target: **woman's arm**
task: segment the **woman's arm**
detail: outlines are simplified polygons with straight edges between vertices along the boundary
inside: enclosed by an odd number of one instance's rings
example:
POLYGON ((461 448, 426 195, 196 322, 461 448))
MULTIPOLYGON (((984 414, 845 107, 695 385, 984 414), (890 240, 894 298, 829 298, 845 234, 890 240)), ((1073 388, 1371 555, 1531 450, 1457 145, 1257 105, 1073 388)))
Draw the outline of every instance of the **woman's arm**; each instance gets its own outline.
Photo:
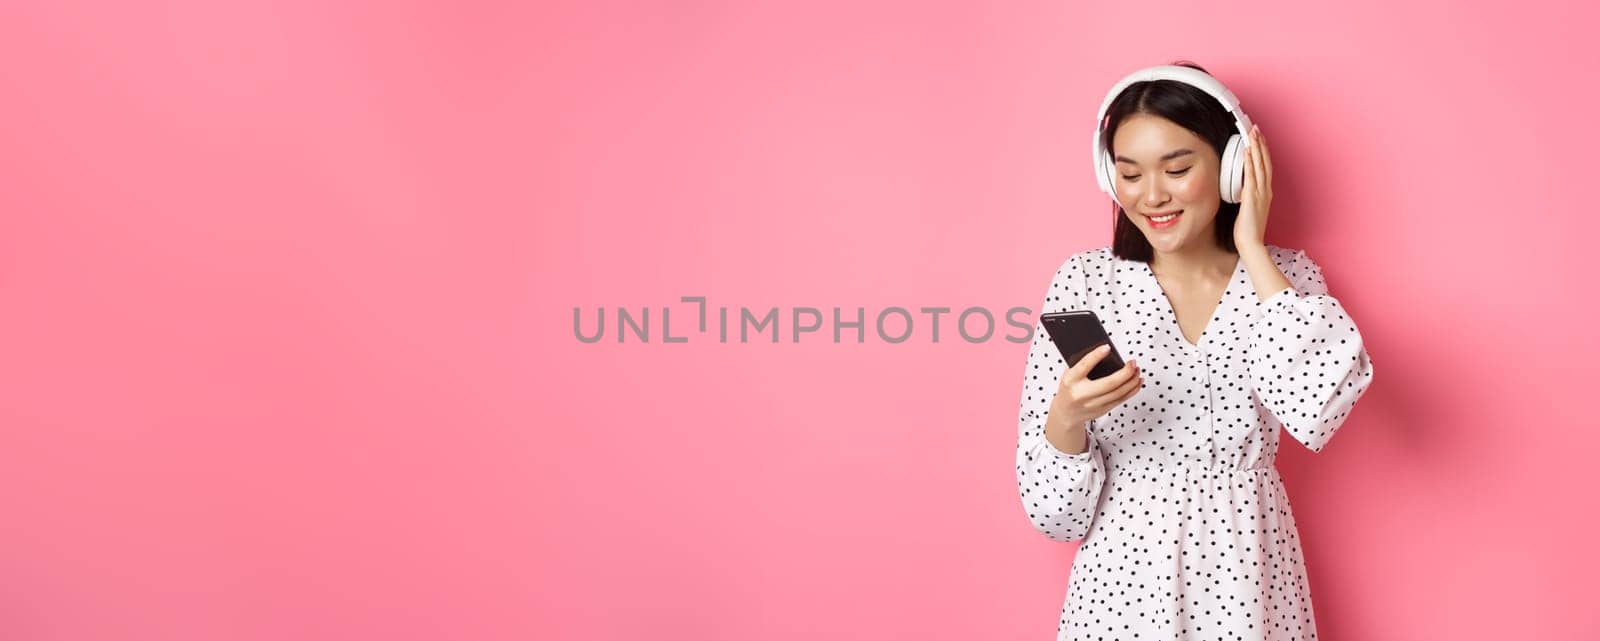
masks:
POLYGON ((1327 289, 1320 267, 1301 250, 1289 266, 1291 286, 1269 296, 1262 304, 1263 315, 1253 327, 1247 350, 1250 379, 1257 396, 1292 436, 1314 452, 1320 452, 1346 419, 1372 382, 1373 365, 1356 324, 1327 289))
MULTIPOLYGON (((1036 323, 1024 373, 1018 424, 1018 446, 1016 454, 1016 478, 1022 504, 1034 528, 1053 540, 1065 542, 1081 539, 1086 535, 1097 508, 1101 486, 1105 476, 1102 454, 1092 435, 1085 430, 1087 448, 1077 453, 1067 453, 1046 438, 1046 425, 1050 408, 1066 364, 1040 322, 1036 323)), ((1085 308, 1081 294, 1083 272, 1074 255, 1057 270, 1040 312, 1085 308)), ((1073 437, 1064 426, 1052 426, 1052 430, 1071 441, 1073 437)))

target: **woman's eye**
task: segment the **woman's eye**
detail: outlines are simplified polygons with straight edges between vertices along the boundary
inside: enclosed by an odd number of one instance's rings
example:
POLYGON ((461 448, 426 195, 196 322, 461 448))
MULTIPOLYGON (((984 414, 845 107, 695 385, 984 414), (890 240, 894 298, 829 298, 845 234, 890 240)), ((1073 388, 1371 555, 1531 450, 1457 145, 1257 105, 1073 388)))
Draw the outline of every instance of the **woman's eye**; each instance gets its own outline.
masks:
MULTIPOLYGON (((1165 173, 1176 177, 1185 175, 1192 167, 1179 170, 1168 171, 1165 173)), ((1140 177, 1139 175, 1123 175, 1121 176, 1124 180, 1133 181, 1140 177)))

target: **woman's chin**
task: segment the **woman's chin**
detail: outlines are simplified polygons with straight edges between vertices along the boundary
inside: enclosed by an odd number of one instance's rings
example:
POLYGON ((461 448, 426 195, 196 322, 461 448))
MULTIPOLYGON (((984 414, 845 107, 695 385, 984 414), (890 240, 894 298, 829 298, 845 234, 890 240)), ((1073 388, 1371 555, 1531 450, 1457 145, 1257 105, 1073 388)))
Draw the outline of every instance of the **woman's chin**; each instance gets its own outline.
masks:
POLYGON ((1177 229, 1171 229, 1167 230, 1161 230, 1147 231, 1146 236, 1147 242, 1155 249, 1160 251, 1167 252, 1174 250, 1182 246, 1184 243, 1183 235, 1179 234, 1177 229))

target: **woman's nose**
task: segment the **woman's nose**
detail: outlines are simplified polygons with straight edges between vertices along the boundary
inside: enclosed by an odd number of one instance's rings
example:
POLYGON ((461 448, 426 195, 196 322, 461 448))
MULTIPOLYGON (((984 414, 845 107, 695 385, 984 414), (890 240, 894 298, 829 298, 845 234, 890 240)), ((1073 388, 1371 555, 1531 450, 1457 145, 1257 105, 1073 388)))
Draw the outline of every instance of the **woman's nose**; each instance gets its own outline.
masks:
POLYGON ((1165 189, 1158 184, 1156 180, 1152 180, 1145 190, 1143 201, 1147 207, 1151 207, 1158 206, 1165 203, 1168 199, 1165 193, 1165 189))

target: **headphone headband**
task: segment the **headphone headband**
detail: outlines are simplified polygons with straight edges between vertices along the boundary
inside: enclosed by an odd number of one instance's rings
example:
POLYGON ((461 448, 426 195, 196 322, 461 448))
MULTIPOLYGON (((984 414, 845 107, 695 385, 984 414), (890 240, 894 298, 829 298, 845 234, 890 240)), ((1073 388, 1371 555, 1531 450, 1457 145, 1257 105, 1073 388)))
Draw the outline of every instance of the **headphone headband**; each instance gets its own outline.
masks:
POLYGON ((1116 200, 1115 187, 1111 177, 1114 164, 1105 145, 1106 133, 1104 129, 1106 114, 1113 101, 1130 85, 1141 81, 1169 80, 1183 83, 1200 89, 1215 99, 1232 115, 1239 134, 1231 137, 1221 155, 1220 189, 1224 202, 1238 203, 1243 179, 1243 148, 1248 146, 1251 121, 1242 109, 1236 96, 1214 77, 1200 70, 1180 65, 1158 65, 1134 71, 1118 81, 1106 95, 1097 113, 1096 128, 1093 141, 1094 162, 1098 181, 1102 190, 1116 200))

